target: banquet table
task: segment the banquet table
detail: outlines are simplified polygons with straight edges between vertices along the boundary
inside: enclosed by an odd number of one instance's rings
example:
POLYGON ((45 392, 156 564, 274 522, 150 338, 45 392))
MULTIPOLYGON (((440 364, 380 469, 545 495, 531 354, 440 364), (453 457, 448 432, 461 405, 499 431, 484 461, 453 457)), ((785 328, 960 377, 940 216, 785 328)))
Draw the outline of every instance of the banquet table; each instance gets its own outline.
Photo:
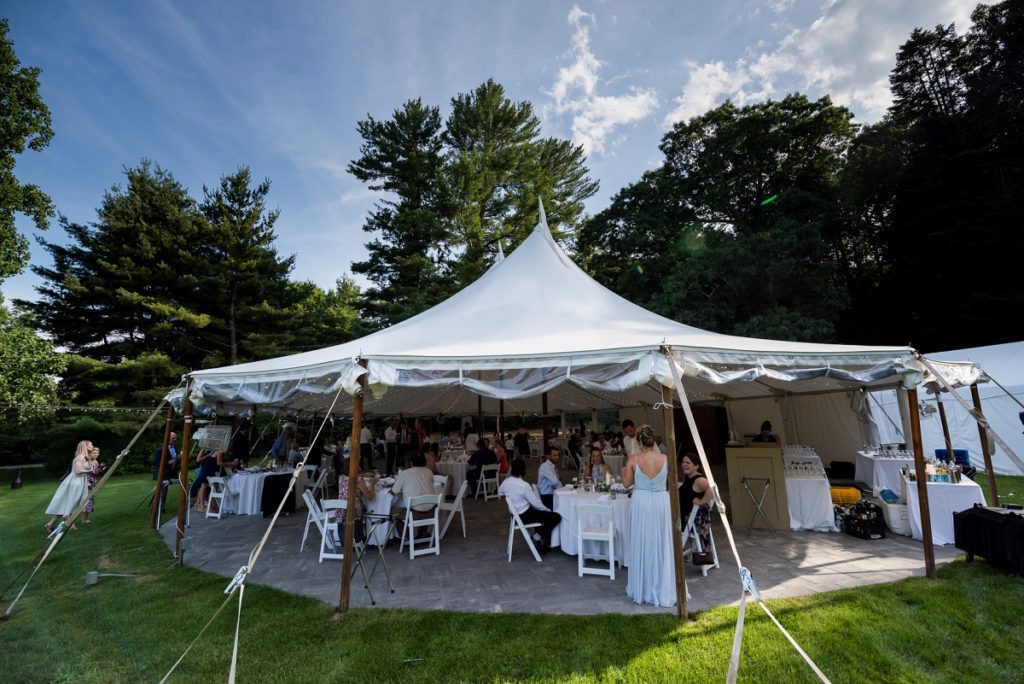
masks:
MULTIPOLYGON (((588 492, 573 490, 563 487, 554 492, 554 510, 562 516, 561 523, 553 530, 551 546, 561 546, 562 551, 570 555, 577 555, 579 551, 577 541, 577 522, 576 507, 580 504, 610 504, 613 509, 615 536, 615 556, 623 567, 627 566, 628 560, 629 505, 631 501, 625 493, 619 493, 613 501, 608 493, 588 492)), ((604 542, 588 541, 585 546, 585 556, 604 556, 606 552, 604 542)))
POLYGON ((785 482, 790 518, 790 526, 792 530, 837 531, 828 481, 824 476, 808 477, 786 476, 785 482))
POLYGON ((289 470, 285 473, 267 472, 251 473, 243 471, 234 473, 227 478, 226 487, 226 493, 223 503, 223 512, 244 515, 253 515, 262 514, 261 504, 264 484, 267 477, 286 474, 290 475, 291 471, 289 470))
POLYGON ((901 484, 901 467, 906 465, 913 469, 914 462, 912 457, 895 458, 881 455, 877 452, 858 451, 855 466, 855 480, 880 489, 889 489, 899 496, 901 484))
POLYGON ((466 479, 467 469, 467 463, 464 461, 439 461, 437 464, 438 473, 449 477, 445 490, 446 496, 455 496, 466 479))
MULTIPOLYGON (((374 495, 374 499, 370 501, 364 501, 366 513, 381 516, 386 516, 390 515, 394 500, 394 496, 388 487, 378 487, 374 495)), ((367 540, 370 545, 375 544, 378 540, 382 542, 387 542, 383 539, 384 533, 380 532, 380 538, 375 540, 373 537, 367 540)))
MULTIPOLYGON (((976 503, 985 504, 982 488, 971 480, 965 478, 959 483, 929 482, 927 488, 933 545, 947 545, 955 542, 953 514, 970 508, 976 503)), ((919 505, 917 482, 909 482, 906 477, 901 479, 905 490, 912 536, 916 540, 921 540, 923 529, 919 505)))

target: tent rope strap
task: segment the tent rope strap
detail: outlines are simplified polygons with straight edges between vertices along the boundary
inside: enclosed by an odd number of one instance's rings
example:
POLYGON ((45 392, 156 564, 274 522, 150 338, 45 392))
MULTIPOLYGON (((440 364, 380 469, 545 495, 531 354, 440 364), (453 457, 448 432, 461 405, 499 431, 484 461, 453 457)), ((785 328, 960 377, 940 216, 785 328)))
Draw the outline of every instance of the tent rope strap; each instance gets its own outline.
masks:
POLYGON ((924 356, 918 353, 917 357, 927 369, 940 383, 946 390, 975 420, 979 425, 987 431, 1019 469, 1024 473, 1024 462, 1019 458, 1005 441, 994 431, 982 412, 971 406, 957 393, 951 385, 924 356))
POLYGON ((991 375, 986 372, 985 375, 997 386, 1011 399, 1016 403, 1024 410, 1024 403, 1019 399, 1005 387, 1000 383, 991 375))
POLYGON ((22 596, 42 565, 65 536, 67 529, 77 520, 88 504, 101 490, 137 441, 163 409, 167 402, 166 398, 151 413, 146 421, 116 458, 112 464, 97 482, 92 491, 83 498, 72 512, 47 538, 51 542, 39 559, 34 569, 18 594, 0 617, 0 621, 9 619, 11 612, 22 596))
MULTIPOLYGON (((704 473, 715 495, 715 499, 732 553, 739 569, 739 576, 742 589, 740 604, 727 678, 727 684, 735 684, 738 678, 739 665, 745 616, 745 605, 748 596, 752 597, 762 608, 820 680, 826 684, 831 682, 810 657, 774 617, 764 603, 748 568, 742 563, 722 497, 709 463, 676 363, 676 356, 670 349, 666 348, 670 369, 690 431, 693 436, 704 473)), ((685 356, 681 360, 685 365, 685 356)))

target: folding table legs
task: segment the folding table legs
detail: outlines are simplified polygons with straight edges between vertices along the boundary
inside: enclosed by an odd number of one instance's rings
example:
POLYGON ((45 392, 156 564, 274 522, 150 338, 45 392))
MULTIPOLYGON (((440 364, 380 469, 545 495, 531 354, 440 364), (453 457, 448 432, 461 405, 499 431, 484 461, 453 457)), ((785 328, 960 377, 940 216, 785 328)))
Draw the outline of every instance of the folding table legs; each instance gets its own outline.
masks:
POLYGON ((743 477, 741 481, 748 495, 755 506, 755 510, 748 525, 747 535, 751 533, 753 525, 758 515, 763 520, 773 537, 776 537, 774 528, 763 510, 763 505, 771 483, 770 478, 753 478, 743 477), (763 486, 759 498, 755 496, 754 492, 750 489, 748 482, 762 482, 763 486))

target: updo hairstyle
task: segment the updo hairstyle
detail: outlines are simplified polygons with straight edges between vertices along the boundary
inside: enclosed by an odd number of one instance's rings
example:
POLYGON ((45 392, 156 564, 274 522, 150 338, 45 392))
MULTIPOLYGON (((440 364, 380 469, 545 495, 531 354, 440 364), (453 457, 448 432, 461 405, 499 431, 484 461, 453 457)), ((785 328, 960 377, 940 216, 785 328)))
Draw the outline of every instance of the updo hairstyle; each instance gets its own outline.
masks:
POLYGON ((642 447, 651 448, 655 446, 655 433, 653 428, 649 425, 644 424, 639 427, 636 432, 636 438, 642 447))

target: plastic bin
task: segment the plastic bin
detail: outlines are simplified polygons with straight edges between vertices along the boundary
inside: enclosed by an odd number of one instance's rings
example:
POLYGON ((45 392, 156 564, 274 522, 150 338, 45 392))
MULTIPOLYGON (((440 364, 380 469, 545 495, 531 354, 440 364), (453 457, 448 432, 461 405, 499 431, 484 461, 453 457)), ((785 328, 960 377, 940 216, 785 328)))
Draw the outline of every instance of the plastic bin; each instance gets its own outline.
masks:
POLYGON ((847 508, 861 500, 862 496, 860 491, 857 487, 837 486, 832 486, 830 489, 832 504, 847 508))
POLYGON ((884 518, 886 525, 892 533, 904 536, 911 536, 911 529, 907 504, 887 503, 879 498, 878 502, 882 509, 884 518))

